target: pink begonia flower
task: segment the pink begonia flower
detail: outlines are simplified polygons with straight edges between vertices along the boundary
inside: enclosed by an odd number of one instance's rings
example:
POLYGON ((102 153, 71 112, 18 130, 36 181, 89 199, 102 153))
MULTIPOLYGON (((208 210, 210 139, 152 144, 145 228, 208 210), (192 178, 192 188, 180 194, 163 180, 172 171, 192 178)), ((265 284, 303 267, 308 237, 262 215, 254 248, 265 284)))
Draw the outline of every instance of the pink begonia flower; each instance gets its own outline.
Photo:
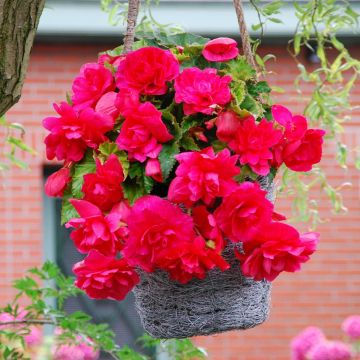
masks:
POLYGON ((273 123, 263 118, 258 124, 253 117, 248 117, 242 121, 242 122, 236 133, 234 142, 230 142, 229 145, 236 153, 240 155, 240 163, 245 166, 247 163, 256 174, 264 176, 268 175, 270 171, 270 161, 273 156, 271 148, 279 142, 282 136, 282 132, 273 127, 273 123))
POLYGON ((161 168, 160 163, 158 159, 148 159, 146 164, 145 171, 145 175, 151 177, 155 180, 159 182, 163 182, 163 178, 161 168))
POLYGON ((87 63, 81 67, 79 76, 75 78, 72 87, 73 92, 72 101, 74 108, 79 111, 90 107, 94 107, 104 93, 115 90, 115 82, 111 71, 100 64, 96 63, 87 63))
POLYGON ((289 141, 299 140, 304 136, 307 129, 307 120, 304 116, 298 115, 293 116, 289 109, 281 105, 272 105, 271 110, 274 120, 282 126, 284 127, 284 134, 285 138, 289 141))
POLYGON ((226 111, 222 111, 217 117, 215 122, 217 128, 216 135, 219 140, 227 143, 230 148, 235 148, 235 143, 236 135, 240 128, 244 119, 240 118, 235 112, 230 110, 226 111))
POLYGON ((168 247, 164 249, 161 255, 160 268, 166 270, 170 275, 171 279, 175 280, 182 284, 186 283, 195 277, 199 279, 204 279, 207 271, 215 268, 216 267, 223 271, 229 269, 230 265, 224 260, 218 252, 207 247, 205 240, 202 236, 198 236, 191 242, 185 242, 180 246, 168 247))
POLYGON ((345 334, 351 338, 351 340, 360 340, 360 315, 354 315, 347 317, 343 322, 341 326, 341 327, 345 334))
POLYGON ((125 89, 121 89, 117 96, 116 100, 115 105, 119 110, 119 111, 122 116, 127 116, 125 115, 130 114, 134 111, 137 111, 138 107, 140 106, 139 93, 136 91, 132 89, 124 88, 125 89))
POLYGON ((224 76, 219 76, 216 69, 210 68, 202 70, 195 67, 184 69, 182 73, 175 79, 175 99, 176 103, 184 103, 183 107, 185 115, 190 115, 198 112, 209 115, 214 114, 219 106, 223 106, 230 102, 231 96, 229 85, 232 79, 232 77, 228 75, 224 76))
POLYGON ((53 360, 84 360, 84 356, 83 352, 78 346, 74 345, 60 345, 54 350, 53 355, 53 360))
POLYGON ((63 167, 48 177, 45 184, 45 192, 47 196, 54 197, 62 197, 65 190, 68 184, 71 180, 70 173, 70 169, 67 167, 63 167))
POLYGON ((85 200, 69 199, 70 203, 73 205, 80 216, 80 218, 74 218, 65 224, 66 228, 74 227, 76 230, 72 231, 70 236, 79 252, 86 253, 94 249, 107 256, 114 256, 123 246, 120 235, 123 234, 121 227, 126 226, 126 221, 128 214, 127 208, 120 204, 114 206, 110 213, 108 215, 104 216, 98 207, 85 200))
POLYGON ((192 208, 192 215, 195 227, 199 234, 207 241, 211 243, 210 245, 215 251, 220 252, 223 250, 227 242, 226 242, 213 214, 210 213, 204 205, 200 205, 192 208))
POLYGON ((92 108, 87 108, 79 113, 75 111, 73 107, 64 102, 59 105, 54 104, 54 109, 61 117, 48 117, 43 120, 43 126, 51 132, 45 139, 47 159, 51 160, 56 157, 59 160, 74 161, 76 162, 81 160, 87 148, 88 147, 96 149, 99 145, 107 139, 105 133, 113 129, 114 123, 113 119, 108 115, 95 112, 92 108))
MULTIPOLYGON (((41 328, 40 328, 36 326, 30 326, 29 328, 30 332, 26 335, 24 337, 25 342, 27 346, 31 347, 40 345, 42 342, 42 333, 41 328)), ((0 322, 20 321, 24 319, 28 313, 26 310, 21 310, 21 309, 16 317, 6 312, 0 313, 0 322)), ((25 324, 20 324, 18 325, 0 325, 0 330, 9 329, 17 329, 26 326, 25 324)))
POLYGON ((144 47, 127 54, 125 60, 120 62, 116 76, 116 84, 120 91, 125 88, 133 89, 144 95, 162 95, 166 93, 168 89, 167 82, 172 81, 179 73, 179 63, 175 56, 168 50, 164 50, 156 47, 144 47))
POLYGON ((214 201, 216 197, 221 197, 229 195, 237 186, 237 182, 232 178, 240 173, 240 169, 235 165, 239 156, 231 156, 230 151, 225 149, 216 154, 211 146, 200 151, 188 152, 184 152, 175 156, 176 160, 180 163, 176 171, 176 176, 170 184, 168 192, 168 199, 173 202, 178 203, 182 203, 186 206, 189 207, 198 200, 202 200, 205 204, 209 205, 214 201))
POLYGON ((325 131, 320 129, 307 129, 307 120, 304 116, 298 115, 294 115, 285 107, 281 105, 273 105, 271 110, 274 120, 279 124, 284 127, 284 134, 282 140, 274 147, 273 151, 274 155, 273 160, 273 166, 278 167, 284 162, 287 167, 294 171, 310 171, 313 165, 320 162, 322 155, 322 147, 325 131))
POLYGON ((120 113, 119 109, 117 108, 116 104, 118 93, 114 92, 108 92, 103 95, 102 96, 97 103, 95 109, 96 112, 103 113, 110 116, 115 120, 119 117, 120 113))
POLYGON ((270 222, 273 210, 273 205, 270 201, 266 199, 266 191, 261 190, 259 185, 257 183, 245 182, 238 185, 236 189, 225 197, 224 198, 221 204, 215 211, 214 215, 218 225, 225 235, 227 237, 234 242, 245 242, 251 240, 253 236, 257 233, 260 227, 270 222))
POLYGON ((112 65, 116 68, 119 66, 120 62, 124 60, 126 57, 126 55, 122 54, 123 55, 114 56, 107 54, 101 54, 98 58, 98 63, 102 65, 104 65, 107 63, 112 65))
POLYGON ((293 272, 300 270, 301 264, 307 262, 312 254, 316 249, 319 238, 319 234, 315 233, 300 236, 299 232, 291 226, 283 223, 273 222, 260 228, 251 241, 245 242, 243 245, 244 254, 237 253, 237 256, 241 262, 241 269, 244 275, 255 280, 264 280, 273 281, 282 271, 293 272))
POLYGON ((282 154, 285 165, 289 168, 294 171, 305 172, 311 170, 313 165, 319 163, 322 157, 322 152, 323 138, 325 134, 325 131, 320 129, 308 129, 302 139, 298 141, 289 143, 285 146, 282 154))
POLYGON ((317 344, 325 340, 325 336, 320 328, 311 326, 306 328, 295 337, 292 340, 290 345, 291 349, 291 360, 307 360, 307 355, 312 348, 317 344))
POLYGON ((123 250, 124 255, 131 265, 136 266, 140 266, 147 271, 152 271, 157 267, 162 268, 162 254, 172 248, 181 249, 187 242, 192 243, 195 237, 192 218, 187 214, 183 213, 181 209, 166 200, 156 196, 148 195, 138 199, 132 207, 127 221, 128 225, 129 235, 123 250))
POLYGON ((202 54, 207 61, 214 62, 221 62, 228 61, 237 57, 239 53, 239 49, 237 47, 237 42, 230 38, 221 37, 211 40, 205 44, 202 54))
POLYGON ((96 173, 84 174, 84 182, 82 186, 82 191, 84 195, 83 199, 92 203, 97 206, 103 211, 109 211, 112 207, 123 199, 123 190, 121 184, 124 180, 124 175, 122 166, 119 160, 115 154, 111 154, 105 163, 101 164, 100 160, 96 158, 96 173))
POLYGON ((147 158, 156 159, 158 156, 162 148, 161 144, 169 141, 174 138, 169 132, 162 120, 162 114, 151 102, 146 102, 139 105, 136 109, 134 107, 133 111, 126 113, 125 120, 123 124, 119 135, 116 141, 120 149, 127 151, 130 160, 137 160, 144 163, 147 158))
POLYGON ((84 290, 89 297, 95 299, 102 299, 123 300, 126 296, 140 280, 138 275, 133 267, 129 266, 127 261, 123 258, 119 260, 112 256, 107 257, 103 255, 96 250, 91 250, 86 258, 82 261, 74 265, 73 271, 77 277, 75 284, 78 288, 84 290))
MULTIPOLYGON (((84 339, 80 336, 76 336, 76 344, 60 344, 53 346, 52 352, 53 360, 98 360, 100 355, 100 351, 94 348, 93 342, 89 339, 84 339)), ((62 329, 56 327, 55 332, 55 336, 60 336, 62 333, 62 329)))
POLYGON ((308 360, 351 360, 353 354, 350 346, 340 341, 328 341, 324 340, 314 345, 308 354, 307 357, 308 360))

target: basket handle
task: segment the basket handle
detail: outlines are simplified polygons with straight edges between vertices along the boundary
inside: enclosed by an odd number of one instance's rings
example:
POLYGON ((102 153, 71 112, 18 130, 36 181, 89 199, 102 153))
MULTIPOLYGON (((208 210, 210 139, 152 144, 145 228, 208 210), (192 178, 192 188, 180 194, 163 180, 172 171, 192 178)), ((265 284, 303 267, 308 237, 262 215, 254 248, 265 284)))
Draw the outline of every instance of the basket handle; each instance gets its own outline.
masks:
MULTIPOLYGON (((240 34, 242 42, 242 46, 244 54, 248 62, 256 69, 256 65, 251 47, 249 34, 247 30, 243 8, 242 4, 242 0, 233 0, 233 2, 239 26, 240 34)), ((131 51, 134 42, 135 34, 136 23, 139 10, 140 0, 129 0, 128 3, 127 29, 126 29, 124 41, 124 53, 131 51)))

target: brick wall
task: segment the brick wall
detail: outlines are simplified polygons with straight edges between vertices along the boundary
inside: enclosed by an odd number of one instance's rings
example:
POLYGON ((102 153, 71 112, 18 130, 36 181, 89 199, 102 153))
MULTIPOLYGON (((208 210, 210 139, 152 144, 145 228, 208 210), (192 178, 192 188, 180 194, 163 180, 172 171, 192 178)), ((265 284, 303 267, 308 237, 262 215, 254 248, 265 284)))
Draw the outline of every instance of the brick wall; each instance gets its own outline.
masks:
MULTIPOLYGON (((333 184, 340 184, 345 181, 350 181, 353 185, 343 190, 344 200, 350 211, 346 216, 335 216, 330 213, 328 202, 321 196, 320 206, 323 217, 329 219, 318 228, 322 236, 319 250, 310 263, 305 265, 301 273, 281 276, 273 285, 273 300, 272 311, 269 321, 260 327, 244 332, 234 332, 212 337, 198 339, 198 343, 208 349, 211 360, 272 360, 289 359, 289 339, 304 327, 310 325, 316 325, 324 328, 329 337, 340 336, 339 326, 343 318, 349 314, 360 313, 359 297, 360 293, 360 270, 359 261, 360 241, 358 233, 360 216, 359 189, 359 176, 352 163, 346 172, 340 170, 333 164, 334 150, 328 145, 323 162, 333 184)), ((81 63, 95 60, 97 51, 104 50, 104 46, 47 45, 38 43, 33 50, 28 76, 25 83, 22 100, 8 114, 9 120, 23 123, 27 127, 26 142, 39 151, 39 157, 25 155, 25 159, 30 165, 30 171, 12 169, 2 178, 0 210, 2 225, 0 229, 0 305, 4 305, 12 296, 11 281, 23 275, 25 269, 41 264, 43 257, 43 243, 42 204, 42 181, 43 167, 45 163, 43 140, 45 134, 41 127, 41 120, 45 117, 53 114, 51 103, 65 99, 65 92, 70 90, 73 77, 77 74, 81 63)), ((283 46, 265 48, 264 51, 274 53, 278 59, 271 67, 274 72, 269 79, 272 84, 284 87, 286 92, 277 96, 277 100, 297 111, 301 111, 301 102, 296 96, 292 82, 297 69, 283 46)), ((348 143, 354 145, 360 142, 359 112, 355 114, 345 133, 348 143)), ((289 212, 291 204, 284 199, 278 199, 277 204, 278 211, 289 212)), ((360 90, 354 92, 354 103, 359 104, 360 90)), ((352 50, 360 55, 360 48, 352 50)))

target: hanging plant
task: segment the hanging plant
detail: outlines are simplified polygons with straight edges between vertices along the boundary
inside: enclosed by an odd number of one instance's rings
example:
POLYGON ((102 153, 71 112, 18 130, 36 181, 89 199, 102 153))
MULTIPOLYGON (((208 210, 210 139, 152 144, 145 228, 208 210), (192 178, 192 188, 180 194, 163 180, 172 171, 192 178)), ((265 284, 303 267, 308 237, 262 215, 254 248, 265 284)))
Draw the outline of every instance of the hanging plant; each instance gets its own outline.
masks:
MULTIPOLYGON (((62 222, 72 230, 71 237, 78 251, 88 256, 74 267, 76 285, 93 298, 124 299, 130 290, 135 290, 137 306, 145 328, 151 335, 162 338, 183 337, 252 327, 264 321, 268 315, 270 283, 283 271, 296 272, 316 249, 319 235, 315 233, 300 234, 294 227, 284 223, 285 217, 275 212, 273 179, 282 164, 295 171, 308 171, 321 159, 324 130, 308 128, 307 119, 301 115, 294 115, 282 105, 272 105, 270 98, 271 87, 264 81, 258 81, 250 47, 244 46, 244 54, 240 53, 236 41, 227 37, 210 40, 185 34, 177 34, 171 37, 146 37, 132 45, 135 22, 130 17, 125 46, 100 55, 97 62, 83 65, 72 87, 73 93, 68 101, 54 106, 58 116, 44 119, 43 125, 50 133, 45 140, 48 158, 64 161, 64 167, 48 179, 46 186, 47 195, 63 197, 62 222)), ((136 18, 137 8, 130 6, 129 13, 136 18)), ((242 32, 244 45, 247 34, 242 32)))

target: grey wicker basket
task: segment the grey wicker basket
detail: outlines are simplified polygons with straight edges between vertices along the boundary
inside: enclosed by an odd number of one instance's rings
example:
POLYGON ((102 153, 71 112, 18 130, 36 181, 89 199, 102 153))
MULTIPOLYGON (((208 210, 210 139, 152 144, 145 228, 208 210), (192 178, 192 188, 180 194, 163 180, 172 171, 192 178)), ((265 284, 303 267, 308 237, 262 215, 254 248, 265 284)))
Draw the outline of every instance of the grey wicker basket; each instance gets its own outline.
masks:
MULTIPOLYGON (((135 305, 144 328, 151 336, 162 339, 183 338, 201 335, 209 335, 232 330, 242 330, 251 328, 262 323, 269 317, 271 285, 268 281, 255 281, 243 276, 240 269, 239 263, 234 254, 234 244, 229 244, 223 254, 232 267, 228 270, 223 272, 216 269, 210 271, 204 280, 195 279, 184 285, 171 280, 166 272, 158 271, 151 273, 141 272, 141 281, 133 290, 135 297, 135 305)), ((260 182, 262 187, 268 191, 268 198, 273 201, 273 194, 272 185, 263 178, 260 182)), ((236 245, 241 247, 241 243, 236 245)))

